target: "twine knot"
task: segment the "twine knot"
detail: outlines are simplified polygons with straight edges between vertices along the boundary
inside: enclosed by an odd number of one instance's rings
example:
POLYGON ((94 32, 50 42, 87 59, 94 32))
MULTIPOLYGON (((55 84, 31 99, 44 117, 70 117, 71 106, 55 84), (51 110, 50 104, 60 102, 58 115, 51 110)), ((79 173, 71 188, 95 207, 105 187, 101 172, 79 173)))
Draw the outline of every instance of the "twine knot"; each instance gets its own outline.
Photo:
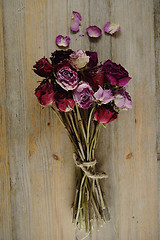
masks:
POLYGON ((89 162, 79 160, 79 159, 76 154, 77 153, 73 153, 73 158, 76 166, 81 168, 84 173, 85 173, 88 178, 97 179, 107 178, 109 177, 105 174, 107 173, 101 172, 103 173, 92 173, 91 170, 87 169, 90 167, 91 167, 95 166, 97 162, 96 159, 93 160, 89 162))

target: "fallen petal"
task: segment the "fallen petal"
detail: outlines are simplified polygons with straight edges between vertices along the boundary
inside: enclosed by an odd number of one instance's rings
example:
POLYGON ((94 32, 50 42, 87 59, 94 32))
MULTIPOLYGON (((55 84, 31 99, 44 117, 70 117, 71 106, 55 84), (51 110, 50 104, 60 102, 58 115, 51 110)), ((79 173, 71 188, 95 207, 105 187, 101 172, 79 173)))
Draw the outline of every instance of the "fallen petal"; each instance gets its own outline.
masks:
POLYGON ((79 26, 81 23, 81 16, 79 12, 72 11, 74 12, 72 12, 71 21, 71 26, 70 24, 71 30, 76 32, 79 31, 79 26))
POLYGON ((109 22, 106 22, 104 26, 104 31, 112 35, 113 34, 118 31, 120 30, 120 26, 117 24, 109 22))
POLYGON ((60 47, 68 47, 70 43, 70 37, 67 36, 65 37, 61 35, 58 35, 56 38, 56 44, 60 47))
POLYGON ((102 34, 102 32, 100 28, 96 26, 89 26, 86 30, 88 34, 89 37, 93 37, 96 38, 101 36, 102 34))

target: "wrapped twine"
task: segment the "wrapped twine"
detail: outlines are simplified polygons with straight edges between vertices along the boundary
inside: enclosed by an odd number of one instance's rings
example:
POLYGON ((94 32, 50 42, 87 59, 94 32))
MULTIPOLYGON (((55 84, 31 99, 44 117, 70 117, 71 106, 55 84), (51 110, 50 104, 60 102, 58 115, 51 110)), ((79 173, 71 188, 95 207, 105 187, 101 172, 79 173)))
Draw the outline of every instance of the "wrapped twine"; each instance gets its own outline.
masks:
POLYGON ((78 158, 76 154, 77 153, 73 153, 73 158, 76 166, 82 169, 82 170, 86 175, 89 178, 95 179, 99 179, 108 178, 108 175, 107 174, 103 172, 104 173, 92 173, 88 168, 88 167, 92 167, 96 165, 97 162, 96 159, 89 162, 82 161, 81 162, 78 158))

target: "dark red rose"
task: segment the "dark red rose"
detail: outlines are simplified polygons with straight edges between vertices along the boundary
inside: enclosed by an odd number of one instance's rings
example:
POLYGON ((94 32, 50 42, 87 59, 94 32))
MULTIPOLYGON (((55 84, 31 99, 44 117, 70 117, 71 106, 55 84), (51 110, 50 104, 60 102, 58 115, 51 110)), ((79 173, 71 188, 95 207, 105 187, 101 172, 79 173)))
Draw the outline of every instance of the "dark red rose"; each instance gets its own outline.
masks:
POLYGON ((125 85, 129 82, 131 78, 130 78, 128 73, 120 64, 118 65, 110 60, 107 60, 103 65, 103 69, 105 72, 106 78, 111 85, 116 85, 120 86, 120 87, 125 85))
POLYGON ((87 56, 89 56, 90 57, 89 62, 87 65, 88 67, 92 68, 96 66, 97 66, 98 62, 98 57, 97 52, 86 51, 87 56))
POLYGON ((37 61, 35 65, 33 65, 33 68, 36 68, 32 70, 34 70, 34 71, 36 74, 42 77, 48 77, 52 72, 53 68, 51 64, 48 60, 47 58, 43 57, 43 58, 38 61, 37 61))
POLYGON ((55 73, 59 71, 62 67, 71 67, 68 59, 66 59, 57 64, 53 66, 54 71, 55 73))
POLYGON ((74 107, 75 103, 72 96, 71 92, 69 90, 68 92, 62 89, 61 87, 57 86, 56 85, 55 96, 55 103, 58 109, 58 110, 63 111, 68 111, 72 109, 74 107))
POLYGON ((59 63, 65 59, 69 59, 70 54, 74 53, 73 52, 73 50, 69 49, 67 50, 57 50, 51 54, 51 59, 50 57, 53 66, 59 63))
POLYGON ((102 66, 100 66, 89 70, 90 71, 86 71, 85 77, 84 81, 88 82, 89 84, 93 89, 95 91, 97 90, 99 85, 102 87, 104 87, 105 75, 104 71, 102 70, 102 66))
POLYGON ((53 84, 46 80, 42 81, 40 85, 39 84, 38 88, 35 89, 35 94, 40 104, 46 106, 52 104, 54 101, 54 93, 53 84))
POLYGON ((94 115, 94 119, 99 122, 103 123, 107 123, 111 122, 117 118, 118 114, 116 111, 114 111, 112 107, 107 105, 107 104, 103 105, 102 105, 98 107, 97 108, 94 115))

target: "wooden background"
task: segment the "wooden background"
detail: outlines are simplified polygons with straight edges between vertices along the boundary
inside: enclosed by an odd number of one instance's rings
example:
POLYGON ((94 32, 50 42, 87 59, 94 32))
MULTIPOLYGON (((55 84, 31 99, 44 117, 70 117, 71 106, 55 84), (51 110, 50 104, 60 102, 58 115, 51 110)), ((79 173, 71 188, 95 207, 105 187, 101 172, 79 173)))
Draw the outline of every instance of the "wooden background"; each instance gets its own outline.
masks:
POLYGON ((111 221, 98 231, 93 232, 92 240, 158 240, 158 207, 157 152, 160 153, 160 120, 156 121, 160 112, 160 91, 159 86, 160 70, 160 4, 159 0, 79 0, 0 0, 0 240, 80 240, 83 234, 74 230, 71 220, 71 205, 73 200, 75 183, 75 168, 72 158, 72 148, 66 133, 52 111, 48 108, 42 109, 34 95, 34 90, 37 86, 38 77, 33 74, 32 69, 34 62, 44 56, 48 57, 56 49, 55 38, 59 34, 72 36, 70 48, 97 51, 101 62, 109 58, 126 67, 132 77, 129 88, 133 101, 133 109, 128 112, 124 111, 119 115, 119 119, 108 125, 108 129, 102 129, 97 155, 101 166, 109 175, 109 180, 104 180, 102 184, 112 217, 111 221), (90 25, 97 25, 102 28, 106 20, 121 24, 121 31, 112 37, 104 34, 98 41, 90 41, 87 36, 79 37, 79 33, 71 35, 69 27, 72 9, 78 11, 82 14, 82 24, 80 32, 85 33, 85 29, 90 25))

